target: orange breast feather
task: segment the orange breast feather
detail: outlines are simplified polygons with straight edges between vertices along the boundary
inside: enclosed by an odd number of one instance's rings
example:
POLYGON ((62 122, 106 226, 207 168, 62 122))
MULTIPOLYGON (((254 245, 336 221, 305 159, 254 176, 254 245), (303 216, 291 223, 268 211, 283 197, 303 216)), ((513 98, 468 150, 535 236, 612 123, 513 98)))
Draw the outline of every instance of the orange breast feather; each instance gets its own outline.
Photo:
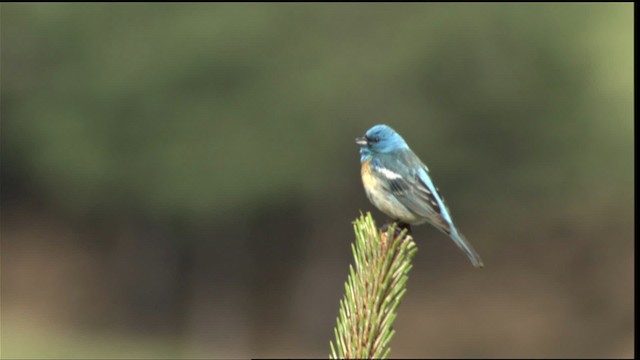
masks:
POLYGON ((371 172, 370 164, 370 160, 367 160, 362 164, 361 168, 361 172, 362 180, 364 185, 367 190, 372 190, 377 186, 377 182, 378 182, 371 172))

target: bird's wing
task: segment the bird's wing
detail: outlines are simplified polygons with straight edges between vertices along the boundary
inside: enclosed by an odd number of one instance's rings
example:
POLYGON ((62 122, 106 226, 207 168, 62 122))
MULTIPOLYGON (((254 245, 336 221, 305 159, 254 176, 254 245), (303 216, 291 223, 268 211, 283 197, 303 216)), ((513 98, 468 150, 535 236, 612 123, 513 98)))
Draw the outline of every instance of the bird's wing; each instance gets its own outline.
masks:
POLYGON ((426 219, 436 227, 448 235, 451 231, 451 220, 445 204, 437 189, 430 180, 426 166, 419 160, 415 154, 408 152, 396 153, 391 157, 381 157, 379 164, 373 163, 372 170, 380 177, 384 179, 388 191, 409 210, 420 217, 426 219))
POLYGON ((455 243, 469 258, 474 266, 483 268, 483 263, 480 257, 470 244, 454 226, 449 211, 439 190, 433 183, 429 175, 427 167, 420 161, 418 157, 409 150, 386 158, 382 157, 372 168, 376 175, 385 179, 380 182, 386 186, 386 190, 393 194, 399 202, 417 215, 425 219, 435 227, 449 236, 455 243))

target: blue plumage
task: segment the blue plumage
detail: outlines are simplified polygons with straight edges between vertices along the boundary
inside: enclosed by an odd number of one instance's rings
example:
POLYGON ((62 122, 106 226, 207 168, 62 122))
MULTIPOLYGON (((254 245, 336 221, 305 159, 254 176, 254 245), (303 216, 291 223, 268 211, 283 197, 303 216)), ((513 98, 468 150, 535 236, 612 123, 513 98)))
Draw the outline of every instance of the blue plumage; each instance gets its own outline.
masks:
POLYGON ((386 125, 376 125, 369 129, 363 137, 357 138, 356 142, 360 147, 362 181, 368 198, 377 208, 395 220, 410 224, 430 223, 438 229, 448 235, 469 258, 474 266, 482 268, 483 264, 479 256, 454 225, 451 215, 438 189, 430 178, 428 168, 412 151, 401 136, 390 127, 386 125))

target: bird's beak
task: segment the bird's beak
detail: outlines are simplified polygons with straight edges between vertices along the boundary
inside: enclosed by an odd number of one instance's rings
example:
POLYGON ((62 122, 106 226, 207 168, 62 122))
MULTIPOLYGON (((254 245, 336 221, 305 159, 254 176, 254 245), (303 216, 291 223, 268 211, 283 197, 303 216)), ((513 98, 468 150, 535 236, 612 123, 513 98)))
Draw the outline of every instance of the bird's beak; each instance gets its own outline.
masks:
POLYGON ((364 146, 368 145, 367 139, 364 137, 359 137, 355 139, 356 144, 361 145, 359 146, 364 146))

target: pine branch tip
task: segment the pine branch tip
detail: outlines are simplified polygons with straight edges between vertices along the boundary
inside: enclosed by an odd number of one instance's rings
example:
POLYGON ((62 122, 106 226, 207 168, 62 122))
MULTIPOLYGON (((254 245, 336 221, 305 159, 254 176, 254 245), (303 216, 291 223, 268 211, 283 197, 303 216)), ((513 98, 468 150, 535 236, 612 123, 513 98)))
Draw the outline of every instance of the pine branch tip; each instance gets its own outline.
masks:
POLYGON ((392 327, 401 298, 405 295, 408 274, 412 267, 411 262, 417 248, 407 227, 398 231, 398 224, 392 223, 385 229, 378 228, 370 212, 364 213, 360 212, 360 216, 353 223, 356 239, 351 246, 354 262, 349 267, 349 274, 345 286, 345 293, 340 302, 340 309, 337 321, 337 325, 334 329, 335 343, 330 342, 331 358, 386 358, 390 352, 389 343, 395 332, 392 327))

